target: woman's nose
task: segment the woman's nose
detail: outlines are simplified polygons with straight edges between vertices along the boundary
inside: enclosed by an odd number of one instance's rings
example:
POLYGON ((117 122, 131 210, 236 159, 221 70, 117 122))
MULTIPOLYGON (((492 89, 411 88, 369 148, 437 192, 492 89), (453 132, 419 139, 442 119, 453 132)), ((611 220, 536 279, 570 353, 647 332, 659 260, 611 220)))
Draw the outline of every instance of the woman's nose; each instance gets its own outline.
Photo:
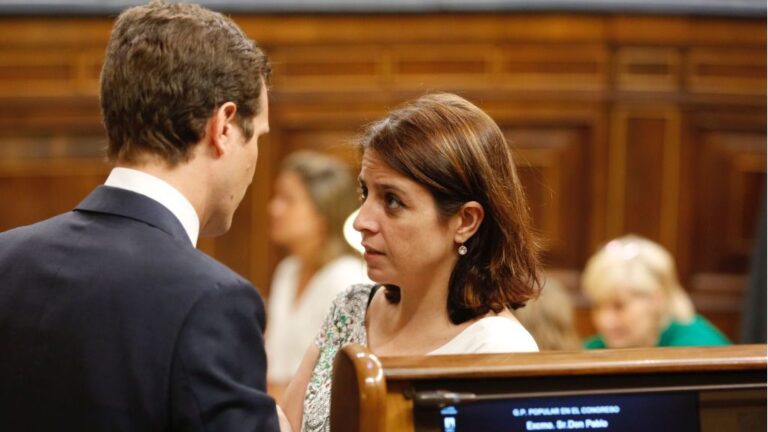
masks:
POLYGON ((608 310, 599 310, 595 317, 595 321, 596 326, 602 329, 607 330, 612 329, 616 327, 618 323, 616 314, 612 311, 608 310))
POLYGON ((377 226, 374 220, 371 207, 368 203, 368 201, 364 201, 361 206, 356 217, 353 222, 353 228, 361 233, 365 231, 374 232, 377 226))

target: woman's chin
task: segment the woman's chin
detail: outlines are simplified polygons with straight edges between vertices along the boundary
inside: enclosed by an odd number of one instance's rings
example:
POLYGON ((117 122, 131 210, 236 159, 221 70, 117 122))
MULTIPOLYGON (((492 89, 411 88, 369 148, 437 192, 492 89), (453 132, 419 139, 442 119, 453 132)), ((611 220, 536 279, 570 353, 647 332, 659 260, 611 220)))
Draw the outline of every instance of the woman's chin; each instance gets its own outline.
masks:
POLYGON ((392 280, 388 277, 380 272, 377 272, 374 268, 373 270, 369 268, 367 272, 368 278, 373 282, 378 285, 388 285, 393 284, 392 280))

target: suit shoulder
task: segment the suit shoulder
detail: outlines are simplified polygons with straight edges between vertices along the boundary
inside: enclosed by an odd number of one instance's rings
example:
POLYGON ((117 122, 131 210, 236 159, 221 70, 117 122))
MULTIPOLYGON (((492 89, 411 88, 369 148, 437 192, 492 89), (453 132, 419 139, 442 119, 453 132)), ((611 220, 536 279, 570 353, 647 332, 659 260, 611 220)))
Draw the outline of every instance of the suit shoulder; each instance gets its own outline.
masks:
POLYGON ((190 256, 200 268, 205 270, 206 274, 210 276, 226 282, 237 283, 242 283, 251 284, 246 279, 224 264, 214 258, 195 248, 192 248, 190 252, 190 256))
POLYGON ((38 243, 47 241, 70 216, 71 212, 58 215, 51 218, 28 225, 16 227, 0 233, 0 258, 6 253, 14 252, 17 253, 23 250, 32 247, 38 243))
POLYGON ((256 292, 258 292, 251 282, 227 266, 197 249, 192 247, 181 249, 174 259, 179 267, 185 270, 178 272, 178 277, 185 279, 185 285, 190 289, 205 291, 224 291, 245 289, 256 292))
POLYGON ((13 239, 23 238, 46 232, 47 230, 54 229, 71 216, 72 212, 68 212, 54 216, 47 219, 30 224, 12 228, 6 231, 0 232, 0 241, 7 241, 13 239))

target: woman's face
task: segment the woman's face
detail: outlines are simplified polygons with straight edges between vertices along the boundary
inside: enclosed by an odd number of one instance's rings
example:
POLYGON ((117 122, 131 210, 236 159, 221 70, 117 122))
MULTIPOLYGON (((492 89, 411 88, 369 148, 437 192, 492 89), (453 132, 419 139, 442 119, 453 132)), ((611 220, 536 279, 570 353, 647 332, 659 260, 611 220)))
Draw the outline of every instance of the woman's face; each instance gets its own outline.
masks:
POLYGON ((317 210, 308 193, 299 175, 295 172, 285 171, 278 176, 275 185, 275 193, 268 207, 271 227, 270 234, 272 240, 277 244, 292 250, 304 243, 316 243, 324 234, 324 223, 323 218, 317 210))
POLYGON ((595 303, 592 308, 592 319, 598 332, 603 338, 608 348, 624 348, 651 347, 657 344, 661 331, 662 304, 661 295, 657 292, 634 292, 629 289, 617 288, 613 293, 600 301, 595 303))
POLYGON ((374 152, 368 151, 363 155, 360 179, 362 204, 358 215, 354 222, 354 228, 361 232, 369 276, 374 282, 402 286, 424 285, 429 283, 434 276, 449 274, 456 262, 456 249, 451 221, 439 221, 434 199, 427 189, 385 165, 374 152))

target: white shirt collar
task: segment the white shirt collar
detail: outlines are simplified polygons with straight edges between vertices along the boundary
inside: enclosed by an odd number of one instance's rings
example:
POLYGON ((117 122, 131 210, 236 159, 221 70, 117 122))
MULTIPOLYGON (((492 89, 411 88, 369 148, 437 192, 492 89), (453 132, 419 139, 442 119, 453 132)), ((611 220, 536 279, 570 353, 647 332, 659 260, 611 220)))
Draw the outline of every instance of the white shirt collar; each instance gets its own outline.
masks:
POLYGON ((180 192, 168 183, 154 176, 138 170, 120 167, 114 167, 110 173, 104 185, 131 191, 145 196, 156 201, 165 207, 179 220, 187 234, 193 246, 196 246, 199 233, 199 218, 194 208, 187 198, 180 192))

